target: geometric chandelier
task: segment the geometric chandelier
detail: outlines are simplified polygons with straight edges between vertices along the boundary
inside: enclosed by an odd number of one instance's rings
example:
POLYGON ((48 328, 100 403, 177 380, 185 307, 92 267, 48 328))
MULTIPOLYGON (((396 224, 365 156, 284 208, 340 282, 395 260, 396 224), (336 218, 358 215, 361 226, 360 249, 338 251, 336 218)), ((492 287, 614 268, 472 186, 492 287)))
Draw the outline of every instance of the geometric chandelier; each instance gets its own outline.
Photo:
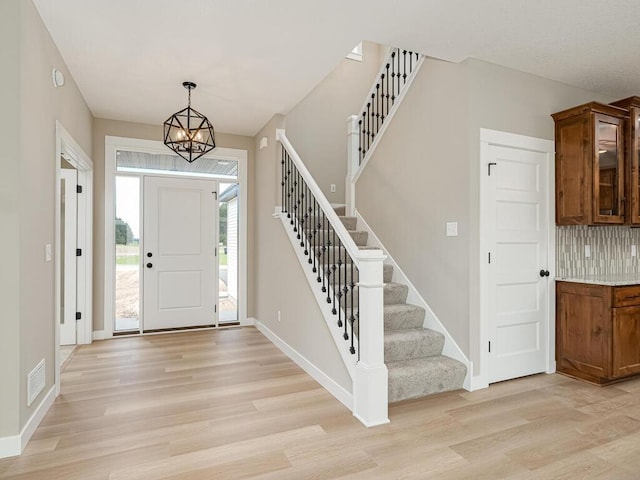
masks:
POLYGON ((183 82, 183 86, 189 91, 188 96, 188 107, 174 114, 164 122, 164 144, 190 163, 215 148, 215 143, 213 126, 205 116, 191 108, 191 90, 196 89, 196 84, 192 82, 183 82))

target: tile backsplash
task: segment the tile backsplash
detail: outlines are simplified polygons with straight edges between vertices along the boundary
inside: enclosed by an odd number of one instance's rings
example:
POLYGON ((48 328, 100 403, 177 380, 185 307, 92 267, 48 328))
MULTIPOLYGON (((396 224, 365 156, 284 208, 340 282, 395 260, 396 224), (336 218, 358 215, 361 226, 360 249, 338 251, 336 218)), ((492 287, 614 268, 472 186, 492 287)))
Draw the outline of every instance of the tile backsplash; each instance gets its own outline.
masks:
POLYGON ((640 246, 640 228, 632 228, 621 226, 564 226, 556 228, 556 276, 561 277, 581 277, 587 275, 602 275, 640 273, 640 262, 637 251, 635 258, 631 256, 632 245, 636 245, 637 250, 640 246), (590 246, 590 257, 585 257, 585 244, 590 246))

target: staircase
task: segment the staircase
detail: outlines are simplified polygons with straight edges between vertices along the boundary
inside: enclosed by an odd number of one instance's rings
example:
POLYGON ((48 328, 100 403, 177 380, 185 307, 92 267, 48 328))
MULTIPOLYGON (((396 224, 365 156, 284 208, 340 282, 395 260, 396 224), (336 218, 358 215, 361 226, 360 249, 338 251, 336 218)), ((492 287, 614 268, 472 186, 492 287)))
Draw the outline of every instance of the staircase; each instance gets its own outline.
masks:
MULTIPOLYGON (((466 367, 463 363, 443 355, 444 337, 441 333, 423 327, 425 310, 421 307, 406 303, 408 289, 406 285, 392 282, 393 270, 392 265, 384 265, 383 275, 384 287, 384 361, 388 370, 388 399, 390 403, 426 396, 431 394, 460 389, 466 376, 466 367)), ((345 216, 344 207, 334 209, 347 230, 360 249, 367 249, 368 231, 357 231, 357 218, 345 216)))

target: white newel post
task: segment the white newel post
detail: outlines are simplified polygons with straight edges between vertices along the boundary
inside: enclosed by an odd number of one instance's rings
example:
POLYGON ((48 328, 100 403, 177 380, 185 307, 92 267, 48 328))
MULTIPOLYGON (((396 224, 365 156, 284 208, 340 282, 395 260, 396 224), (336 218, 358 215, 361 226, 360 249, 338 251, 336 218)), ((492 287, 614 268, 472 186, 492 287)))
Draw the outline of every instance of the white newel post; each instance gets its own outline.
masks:
POLYGON ((359 138, 358 115, 352 115, 347 120, 347 172, 345 190, 346 216, 355 216, 355 175, 359 167, 359 138))
POLYGON ((354 408, 354 415, 367 427, 388 423, 388 372, 384 360, 383 275, 383 262, 386 257, 380 250, 365 250, 360 252, 359 259, 359 341, 360 359, 356 366, 356 372, 353 384, 354 408))

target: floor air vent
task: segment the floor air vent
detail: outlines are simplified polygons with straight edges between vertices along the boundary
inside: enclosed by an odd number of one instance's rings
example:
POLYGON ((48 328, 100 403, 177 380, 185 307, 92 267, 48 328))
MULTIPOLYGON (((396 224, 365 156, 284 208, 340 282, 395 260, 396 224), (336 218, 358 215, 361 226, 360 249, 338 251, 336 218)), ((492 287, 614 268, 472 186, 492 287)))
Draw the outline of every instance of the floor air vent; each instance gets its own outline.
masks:
POLYGON ((27 406, 30 406, 36 398, 40 392, 44 389, 46 381, 45 374, 45 361, 43 358, 39 363, 28 375, 27 387, 28 391, 28 399, 27 406))

